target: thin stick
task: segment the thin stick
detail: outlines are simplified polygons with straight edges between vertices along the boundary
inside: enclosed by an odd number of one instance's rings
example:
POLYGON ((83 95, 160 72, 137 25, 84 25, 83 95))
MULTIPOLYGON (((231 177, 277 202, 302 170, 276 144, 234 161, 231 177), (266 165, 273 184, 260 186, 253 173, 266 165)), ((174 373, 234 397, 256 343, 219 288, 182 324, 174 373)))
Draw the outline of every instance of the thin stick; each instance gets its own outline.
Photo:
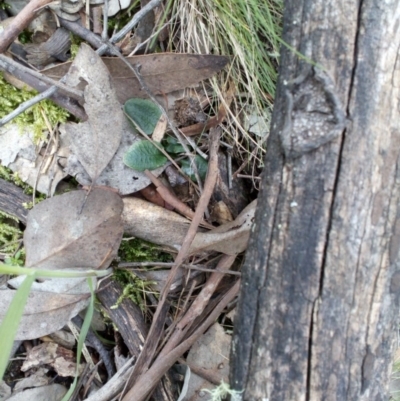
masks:
MULTIPOLYGON (((3 69, 13 75, 15 75, 16 70, 23 70, 24 74, 29 74, 44 82, 51 84, 52 86, 46 90, 48 95, 43 98, 45 98, 55 94, 59 88, 66 92, 70 96, 78 100, 82 100, 84 96, 82 92, 69 87, 44 75, 29 69, 0 54, 0 68, 3 69)), ((110 40, 111 43, 114 43, 121 39, 125 34, 143 19, 146 14, 161 3, 161 0, 153 0, 140 10, 125 27, 115 34, 110 40), (129 25, 130 29, 126 29, 129 25)), ((38 7, 41 7, 51 2, 53 0, 32 0, 18 15, 14 21, 27 9, 25 12, 33 13, 38 7), (31 9, 27 7, 31 5, 31 9)), ((21 109, 23 111, 44 99, 39 95, 29 100, 29 106, 24 109, 23 103, 21 109)), ((2 47, 7 39, 4 35, 8 29, 5 29, 0 35, 0 53, 2 47)), ((104 54, 110 46, 108 44, 101 46, 96 52, 100 55, 104 54)), ((9 115, 4 117, 1 121, 9 121, 20 113, 15 114, 11 113, 9 115), (12 114, 11 119, 9 116, 12 114)), ((69 110, 80 118, 84 118, 84 113, 79 113, 79 109, 75 111, 69 110)), ((5 50, 8 46, 15 38, 9 42, 5 48, 5 50)), ((67 28, 68 23, 63 25, 67 28)), ((19 30, 17 36, 21 32, 19 30)))
POLYGON ((53 94, 57 91, 57 87, 52 86, 45 91, 41 93, 27 101, 19 105, 19 106, 6 116, 0 120, 0 127, 6 124, 14 118, 16 117, 23 112, 37 103, 43 100, 44 100, 53 94))
MULTIPOLYGON (((196 211, 175 261, 160 295, 159 303, 155 312, 151 326, 145 343, 142 351, 138 358, 131 376, 126 385, 123 394, 133 383, 136 377, 146 371, 151 362, 157 346, 160 333, 156 333, 157 328, 164 326, 158 321, 164 306, 171 285, 179 268, 188 254, 192 242, 196 234, 198 228, 213 192, 218 176, 218 158, 219 138, 221 134, 221 129, 217 128, 210 131, 209 162, 207 176, 205 182, 204 190, 199 200, 196 211), (149 339, 153 340, 150 347, 149 343, 149 339)), ((130 399, 125 397, 126 400, 130 399)))
POLYGON ((132 369, 132 365, 134 361, 134 358, 130 358, 115 375, 94 394, 89 396, 85 401, 107 401, 109 400, 121 391, 126 381, 127 380, 132 369))
POLYGON ((108 0, 106 0, 104 1, 103 10, 103 26, 102 39, 103 41, 107 41, 108 39, 108 10, 109 4, 108 0))
POLYGON ((57 87, 63 93, 79 101, 83 101, 84 99, 82 91, 73 88, 51 78, 43 74, 32 69, 30 69, 16 62, 10 58, 0 54, 0 69, 9 73, 15 76, 19 73, 25 73, 30 75, 36 78, 41 81, 53 86, 57 87))
MULTIPOLYGON (((200 316, 206 307, 210 299, 223 277, 220 273, 213 273, 209 278, 199 294, 191 305, 189 309, 177 324, 175 329, 170 338, 159 354, 158 358, 165 356, 175 348, 179 343, 183 341, 184 337, 195 319, 200 316)), ((236 258, 236 255, 224 255, 221 259, 218 264, 219 269, 224 270, 228 270, 232 265, 236 258)))
POLYGON ((26 4, 26 5, 15 17, 13 21, 0 33, 0 53, 5 52, 9 46, 18 36, 29 24, 36 16, 37 10, 53 1, 54 0, 32 0, 26 4))
MULTIPOLYGON (((135 14, 131 21, 122 28, 121 30, 114 34, 110 41, 113 44, 117 43, 120 40, 140 22, 146 15, 149 12, 161 4, 162 0, 151 0, 148 4, 135 14)), ((109 48, 109 44, 105 44, 98 49, 100 55, 109 48)))
MULTIPOLYGON (((132 270, 130 269, 136 270, 135 267, 161 267, 159 268, 166 267, 171 267, 175 264, 172 262, 123 262, 118 264, 118 268, 122 268, 128 270, 132 270)), ((230 270, 222 270, 218 268, 207 268, 203 266, 197 265, 186 264, 182 264, 181 267, 190 270, 195 270, 205 272, 225 274, 233 275, 241 277, 241 272, 230 270)))
POLYGON ((235 176, 238 178, 244 178, 256 180, 261 180, 261 177, 248 175, 238 174, 235 176))
POLYGON ((228 292, 206 319, 196 330, 192 335, 167 355, 156 359, 146 374, 139 376, 135 384, 122 400, 123 401, 129 401, 133 400, 138 401, 143 401, 149 393, 166 372, 195 342, 208 328, 213 323, 228 304, 235 298, 239 291, 240 287, 240 280, 238 280, 232 288, 228 292))
MULTIPOLYGON (((60 24, 74 34, 78 36, 87 42, 95 48, 98 49, 104 44, 99 36, 87 29, 77 22, 71 21, 61 18, 59 18, 60 24)), ((110 51, 106 51, 102 54, 111 55, 110 51)))
MULTIPOLYGON (((175 208, 178 212, 191 219, 193 219, 195 212, 188 206, 175 196, 163 183, 148 170, 144 170, 146 175, 152 182, 156 186, 156 190, 165 201, 175 208)), ((216 228, 203 220, 200 224, 210 229, 216 228)))

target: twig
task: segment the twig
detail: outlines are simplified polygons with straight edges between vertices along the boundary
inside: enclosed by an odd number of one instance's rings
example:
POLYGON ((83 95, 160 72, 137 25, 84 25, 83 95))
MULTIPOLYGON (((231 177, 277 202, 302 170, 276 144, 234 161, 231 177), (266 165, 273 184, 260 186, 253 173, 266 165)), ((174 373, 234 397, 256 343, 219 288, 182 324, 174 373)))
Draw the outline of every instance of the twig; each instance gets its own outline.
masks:
POLYGON ((218 158, 219 138, 222 130, 217 128, 210 131, 209 162, 207 176, 205 182, 204 190, 199 200, 196 211, 175 261, 174 266, 172 267, 168 277, 160 294, 160 300, 154 315, 152 324, 146 341, 130 378, 128 381, 124 391, 133 384, 134 380, 145 371, 150 364, 156 348, 160 334, 156 332, 157 328, 163 327, 163 322, 159 322, 159 317, 166 301, 169 290, 179 268, 182 264, 188 253, 192 242, 196 234, 198 226, 203 218, 204 212, 207 207, 217 180, 218 174, 218 158), (149 339, 153 341, 149 346, 149 339))
POLYGON ((1 126, 28 108, 41 101, 45 98, 50 98, 56 103, 63 107, 79 118, 83 120, 87 119, 86 113, 83 109, 74 99, 83 100, 83 92, 72 88, 59 82, 47 77, 40 73, 25 67, 11 59, 5 56, 0 54, 0 69, 9 73, 33 87, 41 93, 35 97, 21 104, 18 108, 19 112, 14 111, 12 112, 1 120, 0 125, 1 126), (56 93, 59 88, 63 93, 56 93), (45 90, 48 96, 42 95, 45 90), (54 86, 48 87, 49 84, 54 86))
MULTIPOLYGON (((60 106, 67 110, 78 118, 83 121, 87 121, 87 116, 84 110, 77 101, 67 96, 57 92, 56 91, 53 95, 49 96, 50 99, 60 106)), ((19 71, 15 76, 21 80, 41 93, 50 88, 47 84, 41 81, 29 74, 21 71, 19 71)), ((38 103, 38 98, 37 97, 30 99, 33 102, 35 98, 35 103, 38 103)))
MULTIPOLYGON (((127 24, 119 31, 113 35, 114 36, 110 39, 110 43, 115 44, 120 40, 140 22, 146 15, 149 12, 161 4, 162 0, 151 0, 148 4, 135 14, 131 21, 127 24)), ((103 54, 109 47, 109 44, 105 44, 98 49, 99 54, 103 54)))
POLYGON ((69 87, 71 86, 66 85, 59 81, 54 80, 51 78, 43 74, 32 69, 30 69, 16 62, 10 58, 0 54, 0 69, 9 73, 15 76, 22 72, 30 75, 38 79, 43 82, 56 87, 63 93, 79 101, 83 101, 84 99, 83 92, 79 90, 69 87))
POLYGON ((27 101, 19 105, 19 106, 6 116, 0 120, 0 127, 6 124, 14 118, 16 117, 23 112, 37 103, 49 97, 57 91, 57 87, 54 87, 54 86, 49 88, 45 91, 41 93, 27 101))
MULTIPOLYGON (((123 262, 118 264, 118 268, 127 269, 138 267, 171 267, 175 264, 172 262, 123 262)), ((218 268, 207 268, 203 266, 199 265, 186 264, 182 264, 181 267, 190 270, 195 270, 205 272, 225 274, 241 276, 241 272, 230 270, 222 270, 218 268)))
POLYGON ((256 180, 261 180, 261 177, 249 175, 237 174, 236 177, 239 178, 244 178, 256 180))
MULTIPOLYGON (((3 61, 5 67, 12 66, 21 72, 22 70, 26 76, 26 74, 33 76, 42 81, 54 85, 47 90, 51 89, 55 92, 50 92, 53 96, 57 96, 56 91, 60 88, 67 92, 69 96, 76 98, 76 95, 80 96, 78 100, 84 99, 82 92, 78 91, 51 79, 39 73, 33 71, 22 66, 10 59, 0 54, 0 68, 2 68, 1 61, 3 61)), ((110 40, 111 43, 115 43, 118 41, 131 29, 150 11, 161 3, 161 0, 153 0, 140 10, 127 25, 114 35, 110 40)), ((85 113, 79 106, 58 101, 54 99, 52 100, 64 107, 79 118, 83 120, 88 119, 85 113)), ((43 6, 51 2, 53 0, 32 0, 18 15, 14 21, 24 12, 33 14, 35 9, 43 6)), ((0 35, 0 52, 2 47, 7 39, 4 35, 8 29, 5 29, 0 35)), ((100 55, 103 55, 108 49, 110 45, 106 44, 100 47, 96 52, 100 55)), ((37 97, 31 99, 30 107, 44 99, 37 97)), ((11 72, 7 69, 3 69, 15 76, 15 70, 11 68, 11 72)), ((43 91, 43 89, 36 86, 34 87, 39 91, 43 91)), ((6 45, 5 50, 8 46, 15 38, 6 45)), ((24 81, 32 86, 25 78, 24 81)), ((65 27, 68 25, 63 22, 65 27)), ((10 24, 9 28, 14 24, 10 24)), ((8 116, 3 117, 8 119, 8 116)), ((29 24, 30 20, 26 23, 29 24)), ((19 32, 18 30, 17 37, 19 32)))
MULTIPOLYGON (((175 208, 178 212, 191 219, 193 219, 195 212, 188 206, 180 200, 166 187, 164 185, 161 180, 154 176, 149 170, 145 170, 146 175, 152 182, 156 187, 157 191, 163 199, 164 201, 168 203, 175 208)), ((203 220, 200 224, 210 229, 216 228, 203 220)))
POLYGON ((108 10, 109 4, 108 0, 104 0, 103 11, 103 26, 102 39, 103 41, 107 41, 108 39, 108 10))
POLYGON ((53 1, 54 0, 32 0, 26 4, 26 5, 15 17, 13 21, 0 33, 0 54, 7 50, 8 47, 29 24, 36 16, 37 10, 53 1))
POLYGON ((127 361, 119 371, 105 384, 95 393, 87 398, 86 397, 86 401, 107 401, 109 400, 121 391, 132 370, 133 357, 127 361))
POLYGON ((186 141, 191 145, 196 153, 197 153, 206 160, 208 160, 208 155, 207 155, 203 152, 201 150, 191 138, 187 137, 185 137, 186 141))
MULTIPOLYGON (((199 294, 193 302, 188 310, 183 317, 177 324, 175 329, 170 338, 160 353, 158 357, 162 357, 165 356, 175 348, 179 343, 183 341, 185 335, 190 328, 194 320, 201 315, 207 305, 207 304, 223 277, 220 273, 214 273, 209 278, 199 294)), ((236 254, 232 256, 224 255, 219 262, 217 267, 222 271, 227 270, 231 267, 236 258, 236 254)))
MULTIPOLYGON (((60 24, 74 34, 78 36, 87 42, 95 48, 98 49, 104 45, 100 37, 84 27, 78 22, 70 21, 59 17, 60 24)), ((102 54, 111 55, 111 52, 107 50, 102 54)))
POLYGON ((138 401, 143 401, 157 382, 161 379, 164 374, 195 342, 208 328, 213 323, 228 304, 235 298, 239 291, 240 285, 240 281, 239 279, 201 325, 196 330, 192 335, 167 355, 156 359, 146 374, 139 376, 135 384, 122 400, 123 401, 129 401, 133 400, 138 401))

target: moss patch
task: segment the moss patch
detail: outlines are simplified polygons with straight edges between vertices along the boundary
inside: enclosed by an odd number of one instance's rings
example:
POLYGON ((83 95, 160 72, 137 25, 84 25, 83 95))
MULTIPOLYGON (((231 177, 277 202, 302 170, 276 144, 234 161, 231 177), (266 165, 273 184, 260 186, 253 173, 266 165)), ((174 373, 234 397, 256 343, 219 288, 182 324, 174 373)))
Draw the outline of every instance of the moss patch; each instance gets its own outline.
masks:
MULTIPOLYGON (((50 100, 46 99, 34 105, 30 108, 16 117, 13 121, 18 124, 21 128, 32 130, 35 142, 43 138, 43 131, 48 128, 43 114, 45 114, 47 119, 52 126, 66 121, 70 114, 65 110, 56 105, 50 100)), ((22 103, 32 98, 37 95, 37 91, 19 90, 5 80, 2 74, 0 72, 0 118, 2 118, 10 113, 22 103)))

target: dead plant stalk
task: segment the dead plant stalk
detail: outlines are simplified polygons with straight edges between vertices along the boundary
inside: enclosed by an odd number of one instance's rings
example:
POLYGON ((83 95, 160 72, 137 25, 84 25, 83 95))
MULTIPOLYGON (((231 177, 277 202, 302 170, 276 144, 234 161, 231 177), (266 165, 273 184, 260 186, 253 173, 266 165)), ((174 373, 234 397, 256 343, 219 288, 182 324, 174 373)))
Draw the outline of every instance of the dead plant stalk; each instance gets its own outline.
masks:
POLYGON ((159 356, 147 372, 138 377, 137 381, 131 389, 124 397, 122 401, 144 401, 155 385, 162 377, 165 373, 195 342, 219 316, 224 309, 238 294, 240 286, 240 280, 238 280, 227 293, 224 297, 206 319, 187 340, 184 341, 165 356, 159 356))
MULTIPOLYGON (((175 260, 175 263, 170 272, 166 282, 160 294, 160 300, 154 315, 152 324, 150 328, 148 336, 131 375, 122 394, 124 395, 130 387, 134 384, 135 380, 147 370, 152 360, 160 338, 160 331, 164 325, 164 321, 160 325, 160 315, 163 310, 169 290, 179 268, 183 263, 188 254, 192 242, 195 236, 211 197, 218 177, 218 158, 219 140, 222 129, 218 127, 210 131, 209 162, 208 170, 203 192, 199 200, 195 214, 184 239, 180 250, 175 260)), ((122 400, 127 401, 130 399, 125 397, 122 400)))

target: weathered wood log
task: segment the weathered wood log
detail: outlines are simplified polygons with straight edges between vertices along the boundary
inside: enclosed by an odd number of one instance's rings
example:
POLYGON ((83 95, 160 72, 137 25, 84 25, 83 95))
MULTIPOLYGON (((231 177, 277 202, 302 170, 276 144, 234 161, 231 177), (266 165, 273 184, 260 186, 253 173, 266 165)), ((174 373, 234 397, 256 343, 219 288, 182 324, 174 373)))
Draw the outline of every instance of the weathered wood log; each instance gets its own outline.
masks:
POLYGON ((400 173, 398 168, 400 148, 400 67, 398 53, 400 42, 400 2, 369 0, 358 2, 323 0, 286 1, 283 40, 294 49, 321 66, 324 71, 311 66, 286 47, 282 48, 279 80, 256 217, 243 271, 242 287, 235 324, 231 361, 231 386, 242 392, 243 400, 388 400, 387 387, 397 322, 400 285, 400 262, 398 253, 400 241, 400 173))
POLYGON ((28 209, 24 208, 22 204, 31 202, 31 197, 25 194, 22 189, 13 184, 6 181, 0 178, 0 210, 16 217, 22 222, 26 225, 26 220, 28 212, 28 209))

